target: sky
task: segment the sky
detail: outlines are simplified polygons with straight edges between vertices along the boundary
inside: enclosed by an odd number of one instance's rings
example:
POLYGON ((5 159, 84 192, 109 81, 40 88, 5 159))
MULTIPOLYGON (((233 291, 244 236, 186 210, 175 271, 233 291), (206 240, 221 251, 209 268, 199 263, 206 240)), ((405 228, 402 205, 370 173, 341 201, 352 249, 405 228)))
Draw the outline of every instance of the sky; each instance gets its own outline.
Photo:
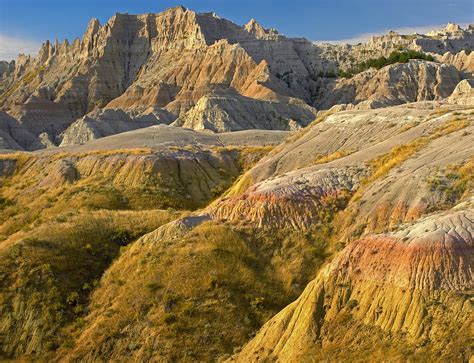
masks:
POLYGON ((135 14, 163 11, 167 8, 182 5, 198 12, 215 12, 219 15, 241 25, 254 18, 265 27, 273 27, 288 36, 304 37, 313 41, 349 42, 356 43, 371 36, 385 33, 389 30, 401 30, 405 33, 422 32, 443 26, 449 22, 464 24, 474 23, 474 0, 286 0, 183 0, 179 1, 153 0, 0 0, 0 60, 13 59, 19 53, 34 54, 45 39, 72 39, 82 36, 89 20, 94 17, 98 18, 102 24, 117 12, 135 14))

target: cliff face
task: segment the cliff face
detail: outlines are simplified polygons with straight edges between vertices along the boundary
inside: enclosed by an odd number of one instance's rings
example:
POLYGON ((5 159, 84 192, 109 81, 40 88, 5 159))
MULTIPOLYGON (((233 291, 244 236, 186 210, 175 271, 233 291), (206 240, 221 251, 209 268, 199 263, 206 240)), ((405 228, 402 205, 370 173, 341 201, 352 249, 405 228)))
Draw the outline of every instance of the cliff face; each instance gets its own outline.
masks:
POLYGON ((408 63, 390 65, 378 70, 373 69, 360 73, 349 79, 339 79, 327 85, 325 89, 321 91, 321 96, 316 106, 319 109, 328 109, 335 105, 342 104, 354 104, 361 108, 376 108, 412 102, 431 100, 439 100, 449 97, 460 80, 460 75, 454 66, 429 62, 412 60, 408 63))
MULTIPOLYGON (((176 115, 183 114, 216 88, 233 90, 247 97, 272 100, 276 102, 292 102, 289 96, 308 97, 304 89, 289 90, 286 83, 276 78, 275 74, 282 74, 294 68, 302 79, 309 75, 295 48, 295 42, 280 35, 264 36, 265 32, 258 24, 244 28, 210 14, 200 14, 178 7, 159 14, 149 14, 137 16, 117 14, 102 27, 97 20, 91 20, 82 40, 76 39, 73 43, 53 44, 46 42, 35 59, 23 57, 16 62, 16 66, 3 81, 2 107, 14 116, 22 116, 20 120, 37 134, 47 132, 54 141, 74 119, 99 107, 118 108, 129 110, 163 107, 176 115), (33 92, 40 92, 33 101, 28 100, 33 92), (42 125, 50 119, 54 129, 42 125), (39 110, 48 109, 52 112, 44 114, 39 110)), ((308 121, 309 108, 299 101, 287 111, 293 116, 304 114, 303 124, 308 121)), ((268 119, 260 128, 285 128, 276 116, 268 119)), ((283 103, 278 109, 286 110, 283 103)))
MULTIPOLYGON (((181 7, 177 7, 158 14, 129 15, 117 14, 102 26, 96 19, 91 20, 82 38, 69 42, 44 43, 36 58, 21 56, 13 63, 1 64, 0 103, 2 108, 24 125, 27 130, 37 136, 44 133, 49 143, 58 145, 61 141, 61 134, 72 122, 99 108, 119 108, 125 111, 164 108, 176 117, 185 115, 204 97, 199 106, 201 112, 212 114, 212 108, 203 111, 203 106, 214 93, 232 93, 252 99, 273 101, 277 110, 286 119, 295 121, 299 125, 305 125, 312 110, 307 105, 328 107, 341 102, 357 102, 372 93, 385 105, 403 102, 445 97, 459 77, 454 70, 434 69, 432 64, 420 65, 415 69, 405 70, 401 67, 391 67, 388 75, 376 75, 377 82, 366 82, 373 74, 360 75, 349 81, 329 82, 323 75, 330 71, 349 68, 369 58, 389 54, 400 47, 438 53, 438 60, 453 65, 467 77, 472 70, 470 56, 460 51, 472 46, 472 29, 462 30, 452 26, 439 34, 419 36, 404 36, 392 33, 357 46, 338 46, 316 45, 304 39, 285 37, 273 29, 265 29, 254 20, 242 27, 210 13, 199 14, 181 7), (388 91, 396 79, 406 77, 408 90, 388 91), (341 93, 351 94, 343 97, 341 93)), ((266 119, 254 123, 261 128, 288 129, 287 122, 268 114, 266 119)), ((234 117, 233 124, 241 124, 236 129, 248 127, 247 111, 239 111, 234 117)), ((222 120, 208 120, 210 125, 203 128, 221 131, 236 128, 222 125, 222 120)), ((242 99, 242 109, 249 109, 250 103, 242 99)), ((197 128, 202 128, 202 121, 194 121, 197 128)))

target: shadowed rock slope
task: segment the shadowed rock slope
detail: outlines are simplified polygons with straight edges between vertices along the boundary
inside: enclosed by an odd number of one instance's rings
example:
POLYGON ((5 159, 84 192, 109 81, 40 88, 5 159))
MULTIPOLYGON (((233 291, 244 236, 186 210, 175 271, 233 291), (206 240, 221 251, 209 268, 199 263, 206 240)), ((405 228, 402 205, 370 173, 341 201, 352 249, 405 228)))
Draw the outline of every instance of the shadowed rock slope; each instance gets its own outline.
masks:
POLYGON ((176 118, 171 114, 161 109, 149 110, 142 112, 136 112, 128 114, 119 109, 105 109, 101 110, 93 111, 70 125, 61 136, 62 140, 60 146, 67 146, 86 143, 91 140, 133 130, 147 127, 158 124, 169 124, 176 118))

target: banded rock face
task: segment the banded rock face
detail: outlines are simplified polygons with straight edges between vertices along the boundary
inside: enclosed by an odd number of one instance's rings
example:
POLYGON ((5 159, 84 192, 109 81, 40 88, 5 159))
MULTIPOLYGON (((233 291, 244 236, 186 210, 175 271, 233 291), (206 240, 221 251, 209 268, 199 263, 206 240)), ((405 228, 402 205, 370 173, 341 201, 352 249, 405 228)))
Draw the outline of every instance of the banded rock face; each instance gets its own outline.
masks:
POLYGON ((221 132, 238 131, 251 129, 284 130, 289 130, 294 131, 306 126, 316 118, 316 110, 307 105, 302 102, 287 103, 265 100, 258 100, 241 96, 237 94, 217 94, 202 97, 193 108, 173 123, 173 125, 187 128, 191 128, 200 131, 209 130, 215 132, 221 132))
POLYGON ((306 168, 302 170, 289 173, 279 178, 267 180, 252 186, 240 196, 225 198, 213 204, 207 210, 207 214, 216 219, 237 222, 250 223, 264 229, 269 228, 285 228, 306 229, 320 222, 326 210, 336 210, 342 207, 350 194, 356 190, 359 185, 359 181, 365 173, 365 167, 361 166, 341 169, 329 168, 321 171, 317 168, 306 168))
POLYGON ((203 96, 218 84, 223 89, 231 88, 246 96, 262 99, 278 100, 278 94, 288 96, 296 94, 283 82, 276 78, 269 70, 273 65, 276 72, 284 73, 293 67, 304 77, 308 74, 295 49, 294 41, 279 35, 264 37, 265 30, 255 25, 246 29, 211 14, 200 14, 178 7, 159 14, 147 14, 138 16, 117 14, 102 27, 96 19, 91 21, 82 39, 71 43, 45 43, 36 58, 21 57, 17 60, 14 71, 10 71, 3 83, 2 108, 10 112, 16 105, 23 105, 35 90, 48 89, 47 95, 43 93, 40 98, 65 107, 64 119, 79 117, 99 107, 130 109, 154 107, 165 107, 176 115, 186 112, 203 96), (261 43, 268 43, 267 47, 261 48, 261 43))
POLYGON ((370 108, 378 108, 412 102, 432 100, 439 100, 449 97, 460 80, 459 72, 452 66, 430 62, 412 60, 408 63, 389 65, 379 70, 371 69, 356 75, 349 79, 340 79, 328 84, 321 94, 320 99, 316 105, 318 109, 328 109, 335 105, 342 104, 355 104, 359 109, 370 108))
MULTIPOLYGON (((36 58, 21 55, 14 63, 2 64, 0 88, 0 107, 27 125, 29 131, 36 135, 46 133, 49 141, 56 145, 61 142, 60 135, 72 122, 92 111, 106 107, 124 111, 163 108, 181 118, 204 97, 212 98, 213 92, 221 90, 257 100, 275 101, 275 109, 285 118, 299 122, 298 116, 313 112, 304 103, 328 108, 337 103, 358 103, 364 98, 371 98, 369 107, 426 99, 438 99, 453 90, 446 78, 458 76, 432 70, 428 64, 422 76, 415 70, 415 80, 407 80, 407 90, 386 90, 394 86, 382 78, 377 80, 385 85, 379 86, 372 81, 364 88, 368 76, 361 76, 353 81, 327 85, 327 80, 319 75, 345 67, 345 59, 352 59, 357 62, 387 54, 401 46, 411 49, 439 52, 442 61, 452 64, 466 74, 471 67, 468 56, 459 52, 472 46, 472 28, 464 30, 450 26, 443 34, 404 36, 392 33, 359 46, 336 46, 316 45, 303 38, 287 38, 273 29, 265 29, 254 20, 242 27, 211 13, 198 14, 179 6, 158 14, 129 15, 117 14, 102 26, 97 19, 91 20, 83 37, 72 42, 45 42, 36 58), (348 92, 351 99, 345 99, 340 93, 348 92), (416 82, 422 84, 417 92, 416 82), (378 97, 372 97, 372 92, 378 93, 378 97), (454 53, 442 57, 445 52, 454 53)), ((264 123, 256 119, 255 124, 277 129, 283 128, 280 118, 267 116, 264 123)), ((236 115, 231 116, 239 125, 247 125, 246 112, 236 111, 236 115)), ((241 99, 243 105, 240 109, 249 109, 249 103, 241 99)), ((213 125, 214 130, 229 128, 213 125)))
POLYGON ((370 236, 354 242, 345 248, 307 287, 299 298, 268 322, 246 346, 231 360, 240 362, 277 360, 291 362, 317 360, 329 355, 335 359, 348 358, 361 356, 370 357, 377 353, 377 345, 382 342, 387 355, 404 345, 418 347, 418 353, 433 358, 444 360, 465 358, 469 356, 467 349, 469 316, 472 312, 472 307, 466 297, 473 288, 474 239, 473 205, 431 216, 392 234, 370 236), (335 350, 333 339, 339 339, 338 344, 342 343, 351 350, 335 350), (378 340, 377 344, 367 345, 366 341, 372 339, 378 340), (450 344, 450 350, 445 350, 446 344, 450 344))
POLYGON ((325 207, 345 208, 345 214, 340 219, 337 229, 342 240, 350 240, 353 234, 380 232, 395 227, 404 222, 416 220, 428 212, 452 203, 452 196, 435 186, 437 181, 449 183, 444 175, 453 167, 469 169, 469 159, 474 153, 472 139, 473 118, 469 110, 464 110, 451 105, 441 112, 431 110, 432 105, 415 104, 368 111, 347 111, 328 116, 310 127, 299 137, 290 138, 243 175, 224 197, 209 206, 206 213, 220 220, 249 222, 262 228, 275 226, 307 229, 319 223, 321 210, 325 207), (373 167, 382 159, 386 159, 381 166, 373 167))
POLYGON ((57 143, 60 139, 60 135, 71 123, 73 119, 71 115, 64 105, 52 101, 47 97, 45 92, 36 92, 31 96, 22 104, 13 106, 9 109, 8 113, 19 121, 20 124, 31 133, 36 136, 46 133, 50 139, 57 143))

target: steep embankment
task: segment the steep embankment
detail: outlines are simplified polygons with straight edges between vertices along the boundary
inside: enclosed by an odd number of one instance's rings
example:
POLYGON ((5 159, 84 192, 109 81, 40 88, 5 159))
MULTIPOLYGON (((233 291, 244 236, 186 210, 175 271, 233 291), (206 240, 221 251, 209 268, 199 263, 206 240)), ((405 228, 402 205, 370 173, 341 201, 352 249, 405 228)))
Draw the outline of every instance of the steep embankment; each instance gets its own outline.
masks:
POLYGON ((258 180, 246 188, 242 181, 224 197, 208 208, 210 214, 225 220, 243 221, 268 226, 274 219, 308 229, 321 218, 313 212, 315 205, 323 205, 328 175, 333 184, 345 181, 340 169, 356 178, 352 192, 331 224, 333 232, 330 239, 335 250, 343 248, 327 266, 320 270, 298 299, 269 321, 231 361, 319 361, 327 358, 345 361, 372 359, 457 360, 462 361, 469 358, 470 328, 472 317, 473 226, 473 118, 472 110, 445 105, 442 109, 431 110, 427 103, 374 111, 343 112, 328 117, 274 151, 246 174, 247 180, 258 180), (312 167, 310 156, 315 149, 329 146, 332 152, 315 158, 312 167), (295 154, 301 156, 299 164, 290 163, 295 154), (370 132, 363 136, 369 129, 378 129, 379 133, 370 132), (341 124, 328 126, 338 119, 341 124))
POLYGON ((329 109, 333 106, 344 104, 355 105, 360 109, 378 108, 419 101, 440 100, 450 96, 454 89, 461 79, 459 73, 454 66, 439 63, 416 60, 412 60, 406 63, 388 65, 379 70, 373 68, 358 74, 348 79, 337 79, 321 89, 316 105, 317 109, 329 109))

